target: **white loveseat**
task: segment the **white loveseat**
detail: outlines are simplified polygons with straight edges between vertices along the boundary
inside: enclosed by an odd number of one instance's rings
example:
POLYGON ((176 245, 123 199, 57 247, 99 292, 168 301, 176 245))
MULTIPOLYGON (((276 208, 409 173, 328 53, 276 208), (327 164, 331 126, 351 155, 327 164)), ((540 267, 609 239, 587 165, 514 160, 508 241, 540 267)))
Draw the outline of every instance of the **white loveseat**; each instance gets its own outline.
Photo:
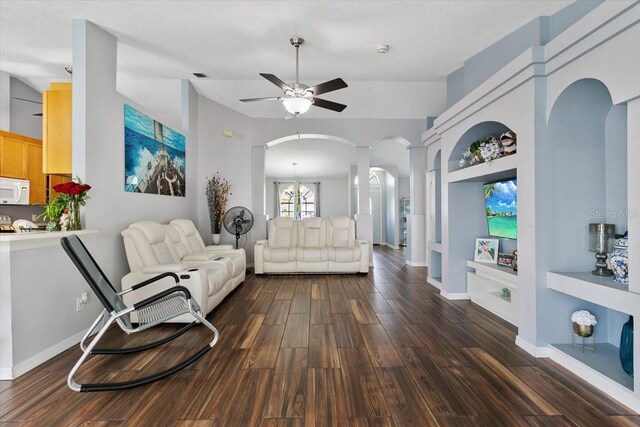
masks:
POLYGON ((332 217, 328 219, 318 218, 307 218, 300 220, 284 217, 278 217, 268 221, 268 240, 258 240, 254 248, 255 274, 279 273, 369 273, 369 246, 367 240, 357 240, 355 234, 355 224, 353 220, 347 217, 332 217))
MULTIPOLYGON (((122 278, 122 288, 127 289, 136 284, 162 273, 169 272, 177 273, 181 279, 181 284, 187 287, 206 315, 244 280, 246 272, 246 257, 243 249, 235 250, 230 246, 205 247, 200 236, 190 220, 177 220, 170 224, 162 224, 155 222, 145 221, 132 224, 122 232, 128 262, 131 272, 122 278)), ((131 305, 167 287, 176 285, 170 277, 152 286, 141 288, 137 292, 123 295, 125 303, 131 305)), ((178 316, 177 321, 185 320, 178 316)))

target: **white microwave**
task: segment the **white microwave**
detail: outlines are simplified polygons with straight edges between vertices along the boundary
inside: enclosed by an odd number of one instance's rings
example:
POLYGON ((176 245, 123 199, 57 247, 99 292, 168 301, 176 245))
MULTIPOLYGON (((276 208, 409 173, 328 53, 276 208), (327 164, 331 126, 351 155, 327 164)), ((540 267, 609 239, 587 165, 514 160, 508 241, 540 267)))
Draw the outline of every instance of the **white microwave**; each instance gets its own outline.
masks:
POLYGON ((29 205, 29 188, 30 184, 28 180, 23 180, 7 178, 0 178, 0 204, 5 205, 29 205))

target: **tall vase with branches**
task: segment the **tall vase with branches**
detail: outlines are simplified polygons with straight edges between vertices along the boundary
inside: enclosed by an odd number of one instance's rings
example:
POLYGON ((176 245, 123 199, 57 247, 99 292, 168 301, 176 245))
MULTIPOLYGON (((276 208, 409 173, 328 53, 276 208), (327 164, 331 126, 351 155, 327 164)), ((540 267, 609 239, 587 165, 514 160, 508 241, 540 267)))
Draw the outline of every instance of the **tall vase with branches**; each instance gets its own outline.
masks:
POLYGON ((219 236, 221 232, 223 223, 222 223, 227 204, 228 198, 230 194, 231 185, 226 179, 220 176, 219 172, 216 172, 213 176, 207 179, 206 192, 207 199, 211 224, 211 230, 214 240, 214 244, 219 243, 219 236), (215 241, 217 236, 218 242, 215 241))

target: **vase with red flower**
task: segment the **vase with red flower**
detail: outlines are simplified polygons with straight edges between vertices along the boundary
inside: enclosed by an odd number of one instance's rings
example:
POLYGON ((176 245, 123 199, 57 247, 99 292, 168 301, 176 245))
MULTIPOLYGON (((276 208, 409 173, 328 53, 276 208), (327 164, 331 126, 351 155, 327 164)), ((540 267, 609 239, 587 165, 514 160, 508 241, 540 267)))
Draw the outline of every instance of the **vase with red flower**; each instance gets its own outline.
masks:
POLYGON ((85 205, 88 198, 87 192, 91 189, 91 186, 82 182, 78 177, 76 181, 72 181, 56 185, 52 188, 60 194, 57 198, 66 203, 66 216, 64 225, 61 224, 62 228, 70 231, 82 229, 80 218, 80 208, 85 205))

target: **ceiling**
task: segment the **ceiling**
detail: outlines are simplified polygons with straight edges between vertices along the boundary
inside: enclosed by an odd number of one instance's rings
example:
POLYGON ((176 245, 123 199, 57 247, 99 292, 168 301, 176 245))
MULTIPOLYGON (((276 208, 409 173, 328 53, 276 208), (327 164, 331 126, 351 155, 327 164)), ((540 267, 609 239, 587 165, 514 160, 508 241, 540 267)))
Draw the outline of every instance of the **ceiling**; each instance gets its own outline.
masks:
MULTIPOLYGON (((345 143, 326 139, 302 138, 284 142, 270 147, 267 151, 265 173, 268 178, 293 178, 293 162, 297 163, 296 168, 296 178, 313 178, 344 177, 348 175, 350 166, 356 164, 356 151, 354 147, 345 143)), ((382 140, 374 144, 370 151, 370 165, 375 166, 397 166, 399 176, 408 177, 410 168, 409 152, 405 145, 394 140, 382 140)))
POLYGON ((63 67, 72 63, 72 18, 86 18, 119 37, 118 89, 138 103, 173 121, 180 118, 180 91, 176 79, 191 78, 199 93, 252 117, 283 117, 283 109, 277 102, 242 104, 238 98, 280 95, 277 88, 257 75, 261 72, 272 73, 289 82, 295 78, 295 53, 288 40, 294 34, 307 40, 301 50, 301 81, 311 85, 341 76, 350 88, 323 96, 349 105, 342 114, 315 108, 305 117, 377 118, 420 118, 441 113, 445 105, 446 75, 461 66, 466 59, 539 15, 549 15, 568 5, 570 1, 295 1, 209 1, 0 1, 0 68, 43 90, 49 82, 69 79, 63 67), (392 45, 389 54, 376 54, 376 47, 385 43, 392 45), (192 72, 205 72, 208 79, 193 79, 192 72))

